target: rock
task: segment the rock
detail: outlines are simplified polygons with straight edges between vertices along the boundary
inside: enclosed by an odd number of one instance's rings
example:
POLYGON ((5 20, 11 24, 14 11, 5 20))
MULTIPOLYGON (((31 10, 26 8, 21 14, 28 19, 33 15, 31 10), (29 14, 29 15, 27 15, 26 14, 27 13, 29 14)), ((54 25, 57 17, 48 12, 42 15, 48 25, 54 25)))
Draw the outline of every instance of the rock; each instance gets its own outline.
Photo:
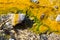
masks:
POLYGON ((35 3, 39 3, 38 0, 31 0, 31 2, 35 3))
POLYGON ((40 36, 30 31, 25 29, 26 30, 20 30, 18 31, 19 33, 17 40, 19 39, 20 40, 40 40, 40 36))
POLYGON ((44 20, 45 14, 42 14, 40 17, 41 21, 43 18, 44 20))
POLYGON ((56 21, 59 22, 60 22, 60 16, 59 14, 56 18, 56 21))
POLYGON ((41 36, 40 34, 40 39, 43 40, 48 40, 47 35, 46 34, 42 34, 41 36))
POLYGON ((60 40, 60 35, 53 33, 47 36, 48 38, 48 40, 60 40))
POLYGON ((10 38, 9 40, 15 40, 11 38, 10 38))

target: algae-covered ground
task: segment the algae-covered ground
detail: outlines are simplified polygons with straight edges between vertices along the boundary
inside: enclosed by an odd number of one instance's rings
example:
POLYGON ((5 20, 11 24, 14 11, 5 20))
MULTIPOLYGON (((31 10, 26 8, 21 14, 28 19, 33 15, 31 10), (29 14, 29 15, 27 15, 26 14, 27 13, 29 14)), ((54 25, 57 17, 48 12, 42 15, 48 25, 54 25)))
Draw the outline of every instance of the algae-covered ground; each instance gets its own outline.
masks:
POLYGON ((17 1, 17 0, 13 0, 13 1, 11 0, 8 1, 8 0, 0 0, 0 14, 6 14, 10 12, 18 13, 19 11, 26 14, 27 13, 29 17, 32 19, 35 20, 35 23, 33 24, 32 29, 34 29, 35 32, 38 29, 38 31, 43 33, 46 32, 48 30, 49 32, 60 32, 60 23, 56 21, 56 17, 60 14, 60 0, 37 0, 37 1, 35 0, 35 1, 32 1, 32 0, 19 0, 17 1), (36 2, 35 1, 36 1, 36 2), (38 27, 39 26, 39 27, 38 27))
MULTIPOLYGON (((55 33, 60 34, 60 0, 12 0, 14 1, 10 0, 0 0, 0 14, 3 15, 4 14, 5 15, 6 14, 7 15, 12 13, 16 16, 12 18, 16 19, 13 21, 17 20, 17 18, 20 13, 25 14, 28 19, 29 20, 31 21, 28 21, 24 20, 27 21, 22 23, 26 23, 22 25, 26 25, 22 27, 20 24, 19 25, 20 25, 19 28, 23 28, 27 27, 30 31, 32 31, 37 34, 47 34, 47 35, 51 33, 55 33), (32 21, 33 21, 33 23, 29 22, 32 21), (27 22, 28 22, 28 23, 27 24, 27 22), (30 26, 31 26, 31 27, 30 28, 30 26)), ((18 26, 18 24, 16 27, 15 25, 16 29, 18 26)), ((14 22, 15 24, 18 22, 14 22)))

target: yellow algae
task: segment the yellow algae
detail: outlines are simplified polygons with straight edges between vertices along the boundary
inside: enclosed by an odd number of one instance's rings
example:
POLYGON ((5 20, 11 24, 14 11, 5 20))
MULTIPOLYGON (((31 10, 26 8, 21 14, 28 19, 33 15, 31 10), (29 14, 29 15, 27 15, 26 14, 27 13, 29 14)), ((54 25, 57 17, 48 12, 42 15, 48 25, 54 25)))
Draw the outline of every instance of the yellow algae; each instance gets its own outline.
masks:
POLYGON ((48 31, 49 29, 49 27, 42 25, 41 25, 39 29, 40 33, 44 33, 48 31))
POLYGON ((18 21, 17 21, 19 17, 19 14, 14 14, 14 19, 12 24, 14 25, 18 23, 18 21))

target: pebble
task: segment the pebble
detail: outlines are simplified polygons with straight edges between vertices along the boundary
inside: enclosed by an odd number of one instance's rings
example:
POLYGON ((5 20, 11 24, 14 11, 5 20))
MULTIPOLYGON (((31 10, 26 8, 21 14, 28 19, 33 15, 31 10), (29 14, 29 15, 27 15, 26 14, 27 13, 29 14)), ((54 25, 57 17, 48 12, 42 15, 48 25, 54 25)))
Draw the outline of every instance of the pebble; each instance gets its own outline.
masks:
POLYGON ((36 3, 38 3, 38 0, 31 0, 31 2, 36 3))
POLYGON ((56 20, 58 22, 60 22, 60 15, 57 15, 56 20))
POLYGON ((41 21, 43 18, 44 20, 45 14, 42 14, 40 17, 41 21))
POLYGON ((9 40, 15 40, 11 38, 10 38, 9 40))

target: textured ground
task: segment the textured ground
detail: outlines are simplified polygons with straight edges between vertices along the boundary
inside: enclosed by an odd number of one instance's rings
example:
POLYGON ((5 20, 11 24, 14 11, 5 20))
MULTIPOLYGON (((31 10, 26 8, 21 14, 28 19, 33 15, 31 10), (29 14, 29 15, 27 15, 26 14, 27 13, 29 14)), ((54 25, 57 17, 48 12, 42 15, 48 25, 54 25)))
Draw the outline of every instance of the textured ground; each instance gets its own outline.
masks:
MULTIPOLYGON (((32 24, 32 28, 30 29, 30 31, 27 30, 18 30, 18 34, 15 35, 18 36, 16 37, 17 40, 21 39, 21 40, 30 40, 31 39, 31 40, 60 40, 60 0, 33 0, 32 2, 31 0, 19 0, 17 1, 17 0, 14 0, 12 1, 12 0, 0 0, 0 14, 7 14, 11 12, 15 14, 15 13, 18 14, 20 11, 22 13, 28 14, 29 17, 29 19, 34 20, 35 23, 34 24, 32 24), (30 31, 36 32, 35 33, 30 32, 30 31), (41 35, 36 35, 36 34, 41 34, 41 35), (56 35, 55 33, 57 33, 56 35), (29 34, 30 36, 28 36, 29 34), (35 36, 37 37, 35 38, 35 36), (19 37, 18 39, 17 37, 19 37), (35 34, 35 33, 37 33, 35 34), (21 35, 19 36, 19 35, 21 35), (30 37, 31 36, 31 38, 30 37), (36 1, 36 2, 35 1, 36 1), (27 31, 28 31, 28 32, 27 31), (30 38, 30 39, 29 38, 30 38)), ((1 22, 0 23, 1 24, 1 22)), ((3 35, 5 35, 3 34, 3 35)), ((15 18, 16 19, 16 18, 15 18)), ((2 35, 1 35, 2 36, 2 35)), ((3 37, 4 38, 4 37, 3 37)), ((2 40, 3 40, 3 39, 2 40)))

